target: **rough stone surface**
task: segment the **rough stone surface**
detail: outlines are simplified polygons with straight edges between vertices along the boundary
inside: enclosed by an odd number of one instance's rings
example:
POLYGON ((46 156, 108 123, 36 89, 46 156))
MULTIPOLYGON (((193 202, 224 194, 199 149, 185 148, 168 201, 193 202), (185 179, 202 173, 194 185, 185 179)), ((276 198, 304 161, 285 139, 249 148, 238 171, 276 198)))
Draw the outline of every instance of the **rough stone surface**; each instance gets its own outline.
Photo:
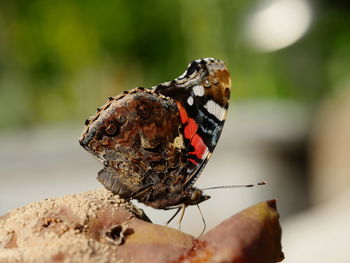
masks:
POLYGON ((0 218, 0 262, 138 262, 276 262, 283 259, 280 242, 281 233, 274 201, 260 203, 247 209, 225 221, 202 237, 198 239, 176 230, 147 222, 147 218, 140 209, 112 194, 104 189, 36 202, 11 211, 0 218))

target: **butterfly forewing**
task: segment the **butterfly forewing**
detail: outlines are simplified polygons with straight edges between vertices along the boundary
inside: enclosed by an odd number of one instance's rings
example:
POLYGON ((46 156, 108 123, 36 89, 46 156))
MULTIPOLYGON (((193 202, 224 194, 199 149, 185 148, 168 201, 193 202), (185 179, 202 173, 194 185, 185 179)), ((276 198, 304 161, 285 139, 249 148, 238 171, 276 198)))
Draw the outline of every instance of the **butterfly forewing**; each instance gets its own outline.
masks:
POLYGON ((187 176, 186 185, 192 185, 198 177, 209 159, 219 139, 225 121, 227 108, 229 104, 230 90, 230 75, 228 70, 222 61, 209 58, 194 61, 190 63, 187 70, 178 78, 173 81, 164 83, 159 85, 154 88, 156 91, 166 96, 172 97, 176 102, 178 106, 183 127, 183 132, 186 143, 187 164, 186 169, 187 176))

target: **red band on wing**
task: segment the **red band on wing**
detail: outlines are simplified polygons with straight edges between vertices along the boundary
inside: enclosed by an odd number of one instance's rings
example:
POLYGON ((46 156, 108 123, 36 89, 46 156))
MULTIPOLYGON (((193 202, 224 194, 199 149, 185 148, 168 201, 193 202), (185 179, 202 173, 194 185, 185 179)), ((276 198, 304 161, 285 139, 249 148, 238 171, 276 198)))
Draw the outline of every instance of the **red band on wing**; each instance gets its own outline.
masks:
POLYGON ((197 164, 199 163, 194 160, 190 158, 188 158, 188 162, 189 161, 195 165, 199 165, 197 164))
MULTIPOLYGON (((189 152, 189 154, 191 154, 195 155, 198 159, 202 159, 202 158, 207 151, 207 149, 208 149, 203 140, 196 132, 197 132, 198 126, 194 119, 188 117, 188 115, 185 108, 180 104, 182 103, 177 102, 177 104, 180 114, 181 121, 184 126, 184 134, 185 138, 190 140, 190 144, 193 146, 194 150, 193 152, 189 152)), ((199 164, 194 160, 189 158, 189 162, 190 161, 196 165, 199 164)))
POLYGON ((190 140, 196 132, 198 128, 198 126, 195 121, 194 119, 188 117, 188 115, 185 109, 181 104, 182 103, 177 102, 177 104, 180 114, 180 116, 182 124, 184 124, 184 134, 185 138, 190 140))
POLYGON ((194 151, 189 153, 192 154, 196 155, 197 158, 202 159, 203 155, 207 152, 207 147, 202 139, 198 134, 194 134, 194 135, 191 140, 191 144, 194 148, 194 151))
POLYGON ((191 117, 190 119, 189 117, 188 122, 184 129, 184 134, 187 139, 191 139, 192 140, 191 138, 195 135, 196 132, 198 127, 194 120, 191 117))

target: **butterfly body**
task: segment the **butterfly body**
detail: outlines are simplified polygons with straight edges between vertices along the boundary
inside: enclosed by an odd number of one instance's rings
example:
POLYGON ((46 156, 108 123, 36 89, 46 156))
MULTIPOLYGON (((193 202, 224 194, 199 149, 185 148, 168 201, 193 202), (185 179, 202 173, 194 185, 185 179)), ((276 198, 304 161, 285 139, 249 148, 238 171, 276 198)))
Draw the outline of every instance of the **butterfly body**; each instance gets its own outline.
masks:
POLYGON ((135 199, 155 208, 166 209, 183 205, 195 205, 210 198, 192 186, 203 169, 216 145, 224 124, 230 93, 230 77, 227 69, 222 61, 211 59, 200 59, 192 62, 183 75, 172 81, 160 84, 150 89, 136 88, 109 99, 106 104, 99 108, 96 114, 87 120, 85 129, 79 141, 82 146, 103 162, 104 168, 98 173, 98 180, 109 190, 125 199, 135 199))

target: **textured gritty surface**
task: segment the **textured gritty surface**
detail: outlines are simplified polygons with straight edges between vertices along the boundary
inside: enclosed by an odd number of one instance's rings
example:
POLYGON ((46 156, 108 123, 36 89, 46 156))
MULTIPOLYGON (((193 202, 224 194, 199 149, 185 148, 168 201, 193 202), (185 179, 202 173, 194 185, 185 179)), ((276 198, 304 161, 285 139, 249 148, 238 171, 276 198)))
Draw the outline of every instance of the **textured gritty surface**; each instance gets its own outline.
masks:
POLYGON ((104 189, 37 202, 11 211, 5 215, 0 217, 0 262, 263 262, 276 262, 283 259, 280 242, 281 233, 274 201, 264 202, 251 207, 230 218, 198 239, 176 230, 146 222, 147 218, 139 209, 111 194, 104 189))

